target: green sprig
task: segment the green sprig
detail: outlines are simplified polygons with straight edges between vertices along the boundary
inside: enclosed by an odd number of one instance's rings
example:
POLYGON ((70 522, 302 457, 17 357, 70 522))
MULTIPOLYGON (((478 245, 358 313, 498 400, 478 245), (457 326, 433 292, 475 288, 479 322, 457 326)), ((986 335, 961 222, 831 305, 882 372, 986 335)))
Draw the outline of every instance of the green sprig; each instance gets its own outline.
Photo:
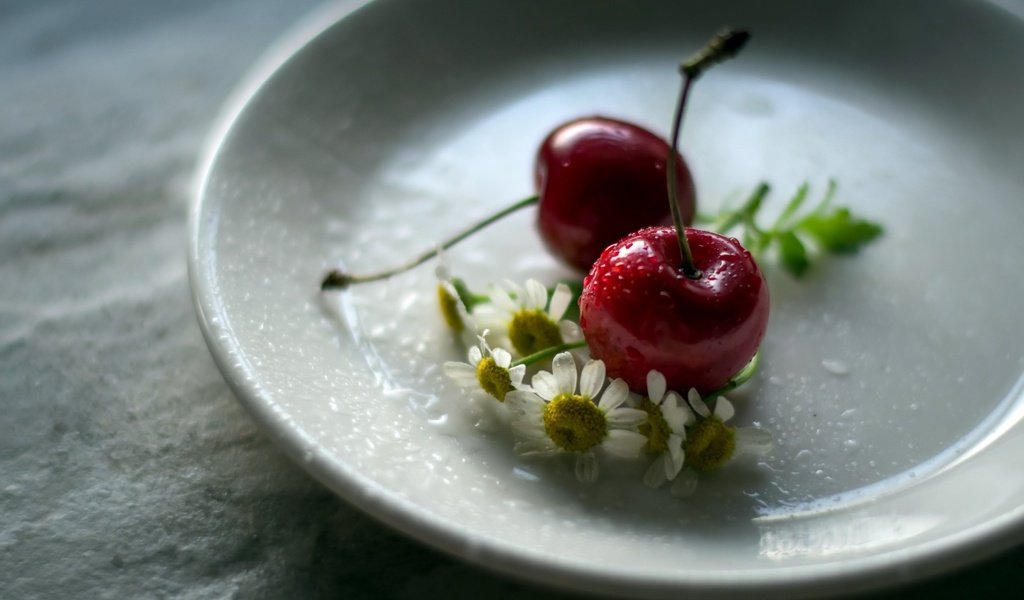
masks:
POLYGON ((735 209, 728 209, 710 220, 710 229, 726 235, 738 227, 742 227, 742 243, 756 258, 761 259, 767 250, 772 249, 783 268, 794 276, 801 277, 812 267, 814 261, 821 253, 838 254, 852 254, 884 233, 881 225, 855 215, 846 207, 832 207, 837 184, 832 180, 819 204, 802 216, 799 216, 809 194, 809 185, 805 183, 799 187, 772 225, 766 229, 758 224, 757 217, 770 190, 766 183, 760 183, 745 203, 735 209), (820 252, 808 251, 809 244, 820 252))

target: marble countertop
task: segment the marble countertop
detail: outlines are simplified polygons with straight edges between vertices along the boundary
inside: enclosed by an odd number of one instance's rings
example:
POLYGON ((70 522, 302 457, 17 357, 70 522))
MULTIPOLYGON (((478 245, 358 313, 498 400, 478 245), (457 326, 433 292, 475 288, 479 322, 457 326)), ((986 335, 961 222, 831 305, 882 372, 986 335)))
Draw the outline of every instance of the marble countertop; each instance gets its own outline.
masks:
MULTIPOLYGON (((186 217, 199 150, 226 96, 263 49, 317 4, 311 0, 89 0, 4 0, 0 10, 0 410, 0 598, 267 597, 563 598, 559 593, 504 579, 420 545, 369 519, 320 486, 276 449, 236 402, 206 350, 192 311, 185 266, 186 217)), ((890 596, 944 598, 997 595, 1022 586, 1023 547, 969 569, 895 593, 890 596)))

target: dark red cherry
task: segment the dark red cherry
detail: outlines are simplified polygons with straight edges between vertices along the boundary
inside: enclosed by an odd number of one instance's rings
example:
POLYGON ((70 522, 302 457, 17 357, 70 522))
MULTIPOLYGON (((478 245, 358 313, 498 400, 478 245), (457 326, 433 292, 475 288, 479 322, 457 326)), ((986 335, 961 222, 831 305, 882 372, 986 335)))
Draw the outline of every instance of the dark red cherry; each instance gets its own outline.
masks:
POLYGON ((655 369, 665 375, 669 388, 683 393, 692 386, 703 394, 721 387, 753 358, 766 331, 769 313, 769 296, 767 284, 753 257, 737 240, 699 229, 685 229, 699 275, 692 279, 683 274, 676 230, 669 226, 647 228, 628 236, 604 250, 586 278, 580 301, 580 323, 593 357, 604 360, 609 377, 622 377, 634 391, 645 391, 647 371, 655 369))
MULTIPOLYGON (((594 116, 571 121, 556 128, 540 145, 535 164, 535 183, 539 197, 538 226, 542 239, 552 253, 580 271, 587 271, 605 248, 628 234, 648 226, 671 223, 667 188, 666 165, 669 147, 665 140, 640 126, 611 118, 594 116)), ((691 223, 695 212, 695 190, 690 172, 681 157, 677 161, 678 202, 685 224, 691 223)))

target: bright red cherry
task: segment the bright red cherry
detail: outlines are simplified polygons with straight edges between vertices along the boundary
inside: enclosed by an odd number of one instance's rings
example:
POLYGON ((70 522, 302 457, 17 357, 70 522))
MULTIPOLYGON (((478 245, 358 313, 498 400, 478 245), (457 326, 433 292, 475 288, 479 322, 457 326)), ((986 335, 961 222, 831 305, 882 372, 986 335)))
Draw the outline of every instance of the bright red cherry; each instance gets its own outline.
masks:
POLYGON ((752 359, 765 333, 769 314, 769 296, 767 284, 753 257, 735 239, 690 227, 685 231, 699 275, 692 279, 684 274, 676 230, 670 226, 647 228, 626 237, 604 250, 586 278, 580 302, 580 324, 593 356, 604 361, 610 377, 622 377, 634 391, 645 391, 647 371, 655 369, 665 375, 669 388, 684 392, 692 386, 703 394, 720 388, 752 359))
MULTIPOLYGON (((535 182, 539 197, 538 226, 542 239, 553 254, 579 270, 586 272, 606 247, 628 234, 648 226, 671 223, 666 176, 666 162, 670 147, 664 139, 637 125, 605 117, 594 116, 571 121, 556 128, 540 145, 535 164, 535 182)), ((683 159, 677 155, 678 202, 684 222, 691 224, 695 211, 695 193, 692 177, 683 159)))

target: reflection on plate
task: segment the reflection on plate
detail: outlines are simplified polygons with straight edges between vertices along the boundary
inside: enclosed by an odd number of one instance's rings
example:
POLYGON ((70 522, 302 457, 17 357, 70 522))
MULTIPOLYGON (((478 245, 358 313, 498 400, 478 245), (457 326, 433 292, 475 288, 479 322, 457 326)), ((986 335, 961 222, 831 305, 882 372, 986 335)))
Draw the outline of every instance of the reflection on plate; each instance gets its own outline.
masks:
MULTIPOLYGON (((1024 483, 1017 475, 1023 440, 1024 325, 1016 305, 1024 290, 1017 260, 1023 254, 1024 114, 1024 21, 994 6, 975 2, 785 2, 647 3, 539 1, 522 2, 394 0, 332 9, 271 54, 218 133, 193 216, 190 268, 197 309, 214 356, 242 402, 292 456, 338 494, 404 532, 483 565, 514 575, 586 590, 664 597, 690 591, 725 596, 755 589, 763 596, 844 592, 906 581, 973 560, 1021 539, 1024 483), (745 461, 703 480, 696 496, 684 501, 637 485, 643 466, 617 464, 593 487, 575 483, 570 462, 534 463, 512 456, 506 432, 478 418, 440 371, 440 362, 462 355, 436 315, 430 267, 338 295, 320 296, 316 286, 324 270, 340 262, 368 269, 390 265, 475 218, 528 194, 534 148, 552 126, 575 116, 602 112, 666 130, 678 81, 674 63, 725 22, 748 26, 756 37, 744 56, 708 76, 694 94, 683 141, 703 206, 712 208, 767 178, 781 196, 806 179, 819 188, 835 176, 842 202, 887 226, 886 237, 853 260, 835 259, 804 282, 769 272, 774 308, 758 382, 733 398, 743 420, 773 429, 778 445, 769 457, 745 461)), ((533 234, 532 214, 519 214, 451 252, 449 261, 470 282, 565 276, 533 234)))

